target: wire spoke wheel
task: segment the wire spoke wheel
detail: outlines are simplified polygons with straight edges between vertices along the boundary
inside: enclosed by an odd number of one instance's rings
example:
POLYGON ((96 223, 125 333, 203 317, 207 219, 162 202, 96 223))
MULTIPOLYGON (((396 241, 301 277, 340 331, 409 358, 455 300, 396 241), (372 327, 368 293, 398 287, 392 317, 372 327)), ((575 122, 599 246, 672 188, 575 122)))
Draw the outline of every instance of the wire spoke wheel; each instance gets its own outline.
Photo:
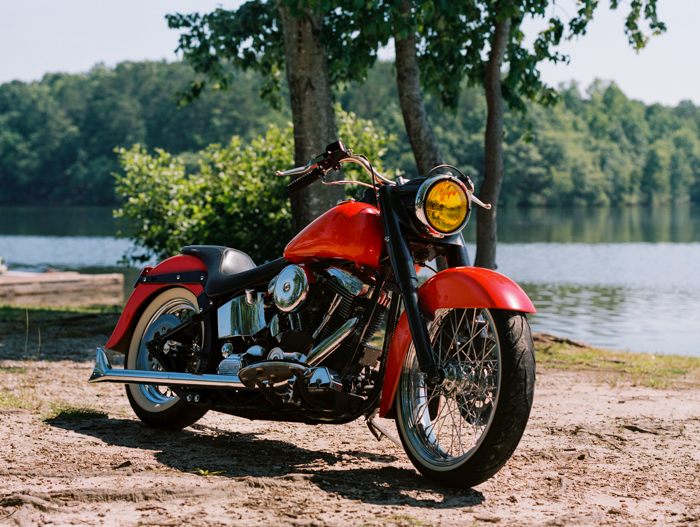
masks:
MULTIPOLYGON (((136 357, 135 369, 153 371, 163 371, 162 367, 145 346, 148 342, 163 335, 172 329, 186 323, 191 316, 196 313, 196 308, 183 298, 176 298, 167 302, 158 309, 149 322, 140 343, 136 357)), ((168 386, 137 385, 139 389, 145 398, 154 404, 166 404, 178 397, 168 386)), ((203 334, 201 330, 194 344, 201 345, 203 334)))
POLYGON ((493 473, 500 469, 517 445, 526 424, 531 404, 534 379, 534 356, 529 328, 524 316, 507 312, 492 313, 489 309, 458 308, 438 310, 429 328, 429 335, 437 365, 442 373, 440 383, 429 383, 425 374, 421 372, 414 346, 410 346, 405 359, 396 395, 396 407, 398 430, 407 453, 416 467, 427 476, 452 486, 470 486, 475 484, 474 472, 483 473, 485 467, 480 467, 486 451, 493 450, 495 445, 491 429, 503 427, 504 406, 511 406, 518 392, 529 391, 530 399, 517 414, 514 422, 505 424, 513 430, 507 454, 493 473), (502 318, 511 323, 514 319, 528 327, 522 338, 514 342, 511 333, 500 327, 502 318), (513 360, 513 351, 522 347, 521 353, 529 354, 529 360, 521 362, 520 368, 513 360), (514 366, 520 379, 514 386, 512 376, 514 366))
POLYGON ((430 336, 437 358, 437 365, 444 373, 444 381, 434 386, 427 386, 425 374, 421 374, 414 348, 409 351, 399 389, 406 392, 407 397, 402 397, 402 414, 407 416, 408 436, 412 446, 423 457, 439 467, 450 467, 463 461, 480 443, 491 421, 497 400, 500 383, 500 350, 493 322, 488 313, 482 310, 453 309, 439 311, 430 329, 430 336))
MULTIPOLYGON (((198 312, 196 297, 185 288, 172 288, 158 295, 147 307, 141 316, 133 333, 126 359, 126 369, 154 371, 163 371, 162 367, 145 346, 148 342, 185 323, 198 312)), ((154 427, 169 429, 180 429, 193 423, 206 413, 206 409, 194 406, 182 400, 168 386, 136 385, 126 385, 127 394, 132 408, 141 420, 154 427)), ((203 347, 205 335, 204 323, 195 327, 193 345, 203 347)))

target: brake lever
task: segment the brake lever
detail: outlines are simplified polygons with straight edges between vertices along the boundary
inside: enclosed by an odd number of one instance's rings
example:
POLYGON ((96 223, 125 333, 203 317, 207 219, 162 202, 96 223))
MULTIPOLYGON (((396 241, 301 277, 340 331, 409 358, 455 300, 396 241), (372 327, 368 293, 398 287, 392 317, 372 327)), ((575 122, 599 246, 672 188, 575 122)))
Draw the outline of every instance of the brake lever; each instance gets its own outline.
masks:
POLYGON ((470 197, 471 201, 475 203, 483 208, 487 210, 489 210, 492 208, 492 204, 486 204, 472 194, 470 197))

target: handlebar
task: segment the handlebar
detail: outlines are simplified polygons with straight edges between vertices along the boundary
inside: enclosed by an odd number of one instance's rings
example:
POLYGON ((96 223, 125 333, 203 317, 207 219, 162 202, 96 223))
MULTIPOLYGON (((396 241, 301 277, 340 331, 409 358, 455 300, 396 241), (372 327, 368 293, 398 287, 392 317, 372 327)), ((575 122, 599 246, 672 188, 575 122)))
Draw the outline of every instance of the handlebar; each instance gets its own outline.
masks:
MULTIPOLYGON (((285 171, 277 171, 275 176, 298 176, 292 182, 287 185, 287 190, 290 195, 293 195, 305 188, 324 176, 329 171, 334 168, 338 168, 342 163, 351 162, 359 164, 372 176, 373 180, 380 184, 395 185, 396 183, 386 178, 377 172, 365 156, 353 154, 352 150, 348 151, 340 140, 326 147, 326 152, 312 159, 306 166, 293 168, 285 171)), ((347 183, 348 182, 333 182, 328 184, 347 183)), ((353 182, 371 187, 365 183, 353 182)))
POLYGON ((291 196, 297 193, 321 178, 324 174, 323 170, 319 169, 315 165, 310 168, 308 167, 301 167, 301 169, 297 168, 282 172, 279 171, 275 174, 279 176, 300 174, 302 175, 287 185, 287 190, 290 196, 291 196))
POLYGON ((315 168, 317 168, 315 164, 311 163, 303 167, 298 167, 283 171, 276 171, 275 176, 297 176, 301 177, 307 174, 315 168))
MULTIPOLYGON (((319 179, 323 178, 327 172, 334 168, 338 169, 342 163, 349 162, 360 164, 372 178, 375 185, 397 185, 395 182, 383 176, 375 170, 368 158, 362 155, 353 154, 353 150, 347 150, 340 140, 328 146, 325 152, 314 158, 305 166, 276 172, 276 176, 296 176, 294 180, 287 185, 287 190, 290 195, 294 195, 319 179)), ((456 170, 469 184, 470 188, 469 197, 471 201, 487 210, 492 206, 484 203, 473 195, 474 187, 470 179, 455 167, 448 165, 438 165, 429 172, 429 174, 439 168, 448 168, 456 170)), ((373 188, 375 186, 355 181, 334 181, 326 184, 337 184, 354 183, 373 188)))

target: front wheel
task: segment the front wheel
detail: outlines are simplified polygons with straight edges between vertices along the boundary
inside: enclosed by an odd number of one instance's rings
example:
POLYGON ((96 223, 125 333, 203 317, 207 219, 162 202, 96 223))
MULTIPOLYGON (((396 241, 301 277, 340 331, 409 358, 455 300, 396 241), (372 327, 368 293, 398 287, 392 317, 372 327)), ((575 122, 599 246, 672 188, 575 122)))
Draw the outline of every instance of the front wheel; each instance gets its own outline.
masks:
MULTIPOLYGON (((140 370, 163 370, 146 347, 146 343, 185 322, 198 311, 196 297, 188 289, 176 287, 159 294, 146 308, 139 319, 131 339, 125 362, 127 369, 140 370)), ((180 398, 167 387, 146 385, 126 384, 126 391, 131 406, 137 416, 145 423, 155 428, 170 430, 178 430, 193 424, 206 413, 207 409, 190 404, 180 398)), ((203 323, 195 332, 195 344, 203 345, 205 336, 203 323)))
POLYGON ((492 476, 506 463, 519 443, 526 426, 533 400, 535 377, 534 347, 528 322, 523 314, 509 311, 482 309, 461 308, 438 310, 429 328, 430 339, 437 364, 445 376, 439 384, 428 383, 425 375, 421 373, 414 346, 410 347, 404 362, 395 399, 398 432, 407 454, 416 468, 427 477, 449 487, 468 488, 483 482, 492 476))

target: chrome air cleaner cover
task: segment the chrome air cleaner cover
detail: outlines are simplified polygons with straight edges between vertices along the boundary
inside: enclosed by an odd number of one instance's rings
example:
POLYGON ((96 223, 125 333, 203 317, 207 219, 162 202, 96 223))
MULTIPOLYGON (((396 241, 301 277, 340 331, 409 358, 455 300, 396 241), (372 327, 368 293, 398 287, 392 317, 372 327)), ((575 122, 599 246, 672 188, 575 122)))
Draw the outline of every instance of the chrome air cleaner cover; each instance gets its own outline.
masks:
POLYGON ((309 282, 306 273, 303 268, 297 265, 289 265, 280 272, 275 281, 273 293, 273 297, 276 305, 280 311, 289 313, 298 310, 308 296, 309 292, 309 282))

